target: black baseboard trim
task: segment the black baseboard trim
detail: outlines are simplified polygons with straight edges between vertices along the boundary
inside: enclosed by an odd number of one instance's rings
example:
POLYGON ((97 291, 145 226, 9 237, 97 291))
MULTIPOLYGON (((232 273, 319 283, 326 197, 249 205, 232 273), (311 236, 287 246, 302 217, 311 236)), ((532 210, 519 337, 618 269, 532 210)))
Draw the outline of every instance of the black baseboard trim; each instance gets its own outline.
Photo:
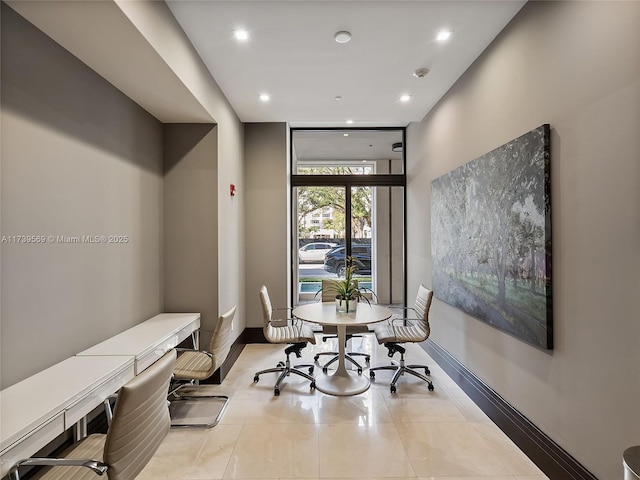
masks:
POLYGON ((204 384, 213 384, 220 385, 240 355, 247 343, 244 338, 244 331, 234 342, 232 345, 225 361, 213 375, 200 383, 204 384))
POLYGON ((245 328, 243 334, 243 338, 246 344, 255 343, 270 343, 266 339, 264 335, 262 327, 254 327, 250 328, 245 328))
POLYGON ((436 343, 429 339, 421 346, 433 359, 507 436, 552 480, 597 480, 597 478, 567 452, 506 401, 496 392, 483 382, 447 351, 436 343))

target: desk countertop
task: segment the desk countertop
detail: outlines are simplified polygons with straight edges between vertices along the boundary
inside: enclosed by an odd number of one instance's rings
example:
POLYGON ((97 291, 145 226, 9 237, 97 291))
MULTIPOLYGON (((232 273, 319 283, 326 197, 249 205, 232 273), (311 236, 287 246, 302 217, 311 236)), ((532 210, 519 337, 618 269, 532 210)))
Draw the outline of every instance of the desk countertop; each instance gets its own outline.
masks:
POLYGON ((199 326, 200 318, 200 313, 164 313, 156 316, 77 354, 82 356, 97 355, 131 355, 136 356, 140 355, 150 348, 155 348, 155 342, 161 342, 166 338, 176 334, 177 332, 194 324, 192 330, 196 330, 199 326))
POLYGON ((132 367, 134 360, 132 356, 113 356, 109 357, 71 357, 12 386, 0 391, 0 452, 86 395, 106 378, 112 377, 128 367, 132 367))

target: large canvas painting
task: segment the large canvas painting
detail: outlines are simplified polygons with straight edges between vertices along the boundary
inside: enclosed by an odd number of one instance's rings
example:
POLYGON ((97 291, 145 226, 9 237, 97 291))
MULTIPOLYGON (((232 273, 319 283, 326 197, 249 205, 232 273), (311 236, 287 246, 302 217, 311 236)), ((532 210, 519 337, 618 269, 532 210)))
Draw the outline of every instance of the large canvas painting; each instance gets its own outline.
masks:
POLYGON ((431 185, 432 193, 431 228, 432 239, 433 291, 438 298, 486 322, 540 348, 553 349, 551 278, 550 137, 550 125, 543 125, 433 181, 431 185))

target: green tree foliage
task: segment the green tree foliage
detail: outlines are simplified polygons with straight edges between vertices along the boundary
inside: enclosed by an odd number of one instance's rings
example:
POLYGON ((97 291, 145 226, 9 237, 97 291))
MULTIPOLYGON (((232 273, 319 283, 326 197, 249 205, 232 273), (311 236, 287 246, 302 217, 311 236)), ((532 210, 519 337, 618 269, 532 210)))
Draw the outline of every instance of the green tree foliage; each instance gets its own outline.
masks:
MULTIPOLYGON (((323 220, 323 228, 335 230, 340 236, 344 236, 345 224, 345 192, 343 187, 320 186, 322 187, 298 187, 298 225, 302 226, 305 216, 328 206, 333 209, 333 218, 323 220)), ((372 188, 357 186, 352 188, 352 207, 351 216, 354 238, 363 237, 365 227, 371 226, 372 204, 372 188)), ((364 167, 308 167, 299 170, 299 174, 328 175, 353 175, 365 173, 371 173, 364 167)), ((299 228, 299 234, 302 238, 310 235, 309 229, 299 228)))

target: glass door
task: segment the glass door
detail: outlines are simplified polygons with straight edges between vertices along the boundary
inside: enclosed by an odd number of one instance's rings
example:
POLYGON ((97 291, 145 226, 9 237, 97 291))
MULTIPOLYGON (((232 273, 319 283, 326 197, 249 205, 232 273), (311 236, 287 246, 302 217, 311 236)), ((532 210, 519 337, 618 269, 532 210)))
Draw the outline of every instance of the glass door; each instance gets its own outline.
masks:
POLYGON ((297 281, 293 284, 298 286, 297 293, 294 298, 296 304, 305 303, 317 300, 316 295, 321 286, 322 278, 334 277, 340 266, 334 263, 325 261, 327 254, 336 250, 344 250, 345 240, 345 187, 319 186, 304 186, 294 189, 294 197, 298 200, 294 203, 296 214, 297 244, 297 281))
POLYGON ((405 184, 403 147, 404 129, 340 130, 314 130, 300 129, 292 131, 292 233, 294 249, 292 253, 293 305, 318 301, 316 294, 321 287, 322 279, 344 277, 347 258, 352 257, 356 268, 355 275, 361 285, 375 292, 373 300, 386 305, 405 305, 404 225, 404 188, 405 184))

